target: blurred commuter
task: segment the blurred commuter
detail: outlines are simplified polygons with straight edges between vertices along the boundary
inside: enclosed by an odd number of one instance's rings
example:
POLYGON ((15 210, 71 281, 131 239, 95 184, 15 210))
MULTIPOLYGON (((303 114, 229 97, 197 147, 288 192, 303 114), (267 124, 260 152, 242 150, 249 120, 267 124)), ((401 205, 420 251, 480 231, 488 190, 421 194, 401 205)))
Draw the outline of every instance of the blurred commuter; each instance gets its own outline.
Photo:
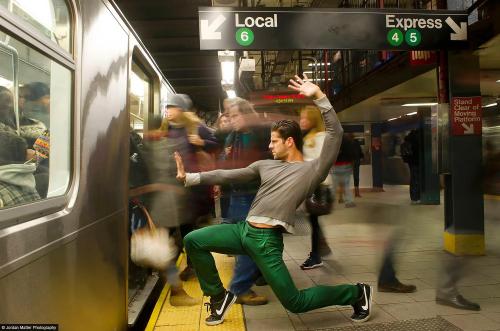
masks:
POLYGON ((479 304, 473 302, 466 299, 459 293, 457 285, 467 267, 465 259, 461 257, 452 256, 447 254, 442 257, 441 266, 441 272, 438 278, 438 283, 436 293, 436 303, 442 305, 450 306, 459 309, 477 311, 481 309, 479 304))
POLYGON ((400 241, 402 235, 401 231, 395 230, 385 247, 384 256, 380 272, 378 278, 378 291, 381 292, 404 293, 412 293, 417 290, 416 286, 411 284, 402 284, 396 276, 395 265, 394 252, 400 241))
POLYGON ((400 147, 400 151, 403 161, 407 163, 409 167, 410 175, 410 196, 412 204, 420 204, 420 196, 421 192, 420 187, 419 146, 420 138, 420 130, 411 130, 409 134, 405 137, 403 142, 400 147))
POLYGON ((22 115, 42 122, 48 129, 50 126, 50 90, 49 86, 45 83, 41 82, 32 82, 21 87, 20 92, 20 97, 25 99, 25 102, 21 102, 22 105, 21 109, 24 113, 22 115))
MULTIPOLYGON (((188 200, 188 190, 176 181, 176 166, 172 156, 178 147, 178 142, 167 137, 166 125, 162 128, 162 120, 160 116, 154 116, 148 120, 148 131, 144 134, 142 154, 146 163, 149 182, 154 185, 163 184, 165 189, 160 188, 144 196, 145 202, 150 214, 156 225, 170 229, 171 234, 181 225, 185 224, 191 221, 187 218, 188 200)), ((167 276, 167 280, 172 286, 170 302, 173 306, 188 306, 197 304, 199 302, 190 296, 185 292, 179 279, 179 273, 176 266, 172 265, 166 272, 167 276)))
MULTIPOLYGON (((14 99, 13 94, 7 87, 0 86, 0 130, 13 132, 17 132, 18 128, 15 110, 14 109, 14 99)), ((46 129, 45 125, 41 122, 24 116, 20 107, 19 109, 19 133, 26 141, 29 149, 33 144, 38 136, 42 134, 46 129)))
POLYGON ((51 136, 47 134, 50 123, 50 88, 44 82, 32 82, 34 83, 26 84, 19 88, 19 105, 20 133, 27 141, 29 148, 34 145, 35 141, 42 135, 51 136))
POLYGON ((351 189, 350 190, 351 177, 353 173, 353 146, 352 139, 346 134, 344 134, 337 159, 332 170, 334 186, 332 192, 334 195, 339 188, 343 193, 343 198, 339 198, 339 203, 345 202, 345 207, 349 208, 351 207, 355 207, 355 204, 353 200, 353 195, 351 189))
POLYGON ((290 120, 282 120, 274 123, 271 130, 271 140, 269 147, 275 160, 263 160, 255 162, 245 168, 194 173, 185 173, 181 156, 176 152, 177 170, 177 178, 187 186, 232 183, 245 183, 260 179, 261 184, 248 214, 246 222, 234 224, 218 224, 194 231, 185 237, 184 241, 187 252, 191 255, 204 295, 210 296, 210 300, 207 304, 211 315, 204 321, 208 325, 216 325, 222 323, 229 308, 236 300, 236 296, 224 288, 217 271, 211 252, 231 254, 248 254, 258 266, 265 278, 284 307, 294 313, 300 313, 332 305, 352 305, 354 310, 351 320, 362 323, 370 318, 372 295, 371 286, 363 284, 328 286, 318 286, 298 291, 283 260, 283 241, 282 232, 294 232, 294 216, 297 208, 327 176, 328 172, 338 153, 343 130, 330 103, 319 87, 296 76, 296 81, 291 80, 289 87, 307 97, 313 98, 323 115, 326 131, 323 147, 319 158, 311 161, 304 161, 302 153, 302 139, 299 124, 290 120))
MULTIPOLYGON (((234 169, 246 167, 257 161, 270 158, 270 154, 268 150, 269 136, 269 127, 259 125, 259 117, 249 102, 241 98, 234 98, 227 114, 230 120, 232 130, 226 139, 224 146, 225 150, 223 168, 228 169, 234 169)), ((256 294, 251 288, 255 281, 260 275, 259 269, 253 260, 247 255, 237 255, 233 277, 229 290, 237 296, 237 303, 248 305, 262 305, 268 302, 266 297, 256 294)), ((235 224, 245 221, 260 184, 259 179, 246 183, 232 183, 228 184, 230 202, 225 222, 235 224)))
POLYGON ((40 197, 36 189, 34 173, 36 169, 36 165, 32 163, 25 163, 27 146, 25 139, 12 132, 4 131, 0 130, 0 208, 8 207, 26 203, 40 199, 40 197))
MULTIPOLYGON (((226 139, 231 132, 232 130, 230 119, 227 113, 221 113, 218 118, 216 122, 216 129, 214 134, 216 139, 219 146, 223 147, 226 139)), ((224 152, 221 148, 220 153, 224 154, 224 152)))
MULTIPOLYGON (((167 117, 163 122, 161 128, 165 133, 170 142, 186 161, 186 169, 191 172, 198 172, 208 168, 214 165, 212 157, 210 154, 216 151, 218 145, 213 134, 191 110, 193 106, 190 97, 184 94, 173 94, 167 100, 167 117)), ((189 207, 184 210, 185 216, 189 221, 180 226, 182 238, 195 229, 195 224, 200 218, 205 217, 210 214, 213 203, 209 203, 212 199, 211 188, 207 186, 189 188, 189 207)), ((188 254, 187 259, 188 264, 185 270, 181 273, 180 278, 184 281, 195 276, 190 259, 188 254)))
POLYGON ((3 86, 0 86, 0 131, 8 131, 15 132, 17 129, 16 116, 14 111, 13 98, 12 92, 7 88, 3 86))
POLYGON ((353 175, 354 185, 355 197, 361 197, 359 188, 360 172, 360 165, 361 161, 364 157, 362 149, 360 144, 358 140, 356 139, 351 135, 352 139, 353 147, 353 175))
POLYGON ((485 144, 485 152, 483 166, 483 173, 484 193, 487 194, 500 195, 500 152, 497 148, 496 150, 495 147, 491 140, 487 140, 485 144))
MULTIPOLYGON (((215 137, 220 148, 216 151, 216 157, 217 161, 224 161, 225 157, 225 152, 224 147, 226 139, 232 130, 230 120, 228 115, 226 112, 220 114, 218 119, 216 125, 215 137)), ((229 206, 229 187, 226 186, 222 187, 216 185, 214 188, 214 198, 219 199, 220 205, 221 213, 220 217, 223 219, 227 217, 227 213, 229 206)))
MULTIPOLYGON (((309 161, 319 158, 322 149, 326 134, 321 112, 317 107, 311 106, 307 106, 301 111, 299 124, 303 137, 303 156, 305 161, 309 161)), ((322 231, 319 224, 318 216, 310 212, 308 216, 311 227, 311 251, 306 261, 300 266, 302 270, 316 268, 323 265, 320 252, 320 246, 328 248, 322 250, 330 252, 322 231)), ((325 185, 327 190, 332 184, 331 175, 329 174, 325 180, 319 185, 325 185)))

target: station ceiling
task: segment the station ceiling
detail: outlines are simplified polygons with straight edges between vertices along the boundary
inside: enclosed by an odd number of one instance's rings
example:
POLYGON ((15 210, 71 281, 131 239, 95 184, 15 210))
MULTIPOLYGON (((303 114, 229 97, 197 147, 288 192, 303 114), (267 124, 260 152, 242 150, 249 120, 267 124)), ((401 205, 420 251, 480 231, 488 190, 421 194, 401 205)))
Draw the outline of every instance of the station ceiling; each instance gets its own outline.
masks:
POLYGON ((199 51, 198 7, 205 6, 247 6, 286 7, 298 6, 309 7, 339 7, 340 0, 180 0, 114 0, 150 52, 163 73, 177 92, 189 94, 200 111, 218 111, 220 100, 226 96, 221 87, 221 71, 216 51, 199 51))
MULTIPOLYGON (((201 112, 218 112, 220 101, 226 96, 221 87, 221 71, 216 51, 199 51, 198 7, 217 5, 235 6, 244 2, 247 6, 262 5, 269 7, 288 7, 300 5, 306 7, 339 7, 341 0, 178 0, 114 0, 124 14, 147 48, 166 77, 177 92, 189 94, 201 112)), ((436 98, 436 79, 435 70, 431 70, 374 95, 361 102, 350 106, 341 113, 341 120, 348 122, 366 122, 381 121, 404 114, 409 110, 401 106, 406 98, 410 102, 436 98)), ((500 77, 500 64, 498 58, 500 47, 500 36, 479 47, 481 65, 481 89, 483 95, 493 99, 500 95, 500 85, 497 81, 500 77)), ((252 52, 254 56, 258 58, 260 52, 252 52)))

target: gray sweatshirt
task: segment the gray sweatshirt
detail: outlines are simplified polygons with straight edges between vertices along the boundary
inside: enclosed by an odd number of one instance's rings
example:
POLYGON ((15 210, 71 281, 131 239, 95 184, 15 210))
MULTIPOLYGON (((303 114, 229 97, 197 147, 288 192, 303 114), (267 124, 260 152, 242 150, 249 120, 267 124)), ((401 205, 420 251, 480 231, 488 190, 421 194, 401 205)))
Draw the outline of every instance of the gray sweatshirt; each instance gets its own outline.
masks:
MULTIPOLYGON (((233 183, 243 183, 260 178, 261 183, 246 220, 255 217, 262 217, 282 221, 293 227, 295 211, 304 200, 313 193, 318 184, 325 180, 338 154, 343 134, 343 130, 334 110, 327 98, 323 98, 314 101, 321 111, 325 123, 326 131, 324 142, 319 158, 310 161, 296 162, 289 162, 278 160, 261 160, 253 163, 245 168, 226 170, 217 170, 200 173, 199 184, 206 185, 221 185, 233 183)), ((186 185, 198 184, 198 180, 187 175, 186 185)))

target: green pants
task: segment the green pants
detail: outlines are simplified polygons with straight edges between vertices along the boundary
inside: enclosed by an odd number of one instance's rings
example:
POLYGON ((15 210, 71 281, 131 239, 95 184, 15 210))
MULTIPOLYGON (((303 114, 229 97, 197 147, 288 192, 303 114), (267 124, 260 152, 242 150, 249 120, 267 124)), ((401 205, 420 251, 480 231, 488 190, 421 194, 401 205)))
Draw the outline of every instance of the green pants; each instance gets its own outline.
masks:
POLYGON ((217 296, 225 290, 221 281, 213 258, 210 252, 215 252, 224 254, 241 255, 245 254, 250 256, 259 268, 262 274, 280 301, 286 309, 294 313, 300 313, 327 306, 336 305, 351 305, 359 298, 358 287, 354 285, 318 286, 302 290, 297 289, 282 258, 283 248, 283 242, 282 233, 274 229, 261 229, 250 226, 248 222, 241 222, 236 224, 224 224, 209 226, 189 233, 184 239, 184 243, 187 253, 192 262, 199 280, 202 290, 206 296, 217 296))

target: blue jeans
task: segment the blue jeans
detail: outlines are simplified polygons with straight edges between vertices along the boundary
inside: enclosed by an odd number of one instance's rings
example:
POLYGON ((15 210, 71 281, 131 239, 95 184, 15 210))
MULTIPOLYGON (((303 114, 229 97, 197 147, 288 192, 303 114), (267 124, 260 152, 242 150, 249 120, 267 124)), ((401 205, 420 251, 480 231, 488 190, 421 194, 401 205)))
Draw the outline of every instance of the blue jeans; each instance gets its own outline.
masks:
MULTIPOLYGON (((243 294, 249 291, 253 285, 256 279, 260 275, 260 271, 254 261, 248 255, 237 255, 235 258, 236 262, 235 264, 233 278, 230 285, 230 291, 238 296, 243 294)), ((226 222, 235 224, 241 222, 245 222, 247 216, 255 196, 254 194, 240 195, 231 194, 226 222)))
MULTIPOLYGON (((353 202, 353 194, 350 187, 350 180, 353 173, 353 168, 351 164, 347 164, 349 165, 344 165, 334 166, 332 174, 333 174, 334 184, 332 191, 334 196, 336 193, 336 189, 338 185, 343 185, 344 189, 344 200, 346 204, 353 202)), ((332 199, 335 200, 335 197, 332 199)))

